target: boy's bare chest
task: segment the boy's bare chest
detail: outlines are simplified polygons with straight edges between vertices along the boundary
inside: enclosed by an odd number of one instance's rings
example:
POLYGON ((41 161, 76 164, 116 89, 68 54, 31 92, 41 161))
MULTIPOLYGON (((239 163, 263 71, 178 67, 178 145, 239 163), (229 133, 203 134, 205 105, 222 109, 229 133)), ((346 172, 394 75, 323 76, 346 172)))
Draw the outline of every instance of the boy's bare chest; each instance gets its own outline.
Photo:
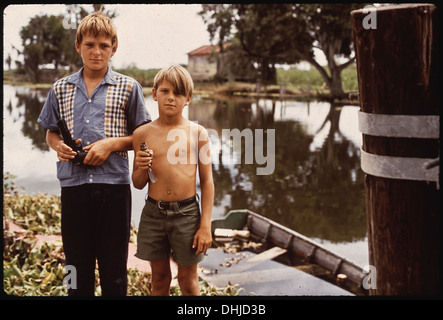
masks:
POLYGON ((178 162, 181 163, 192 160, 189 158, 192 157, 197 147, 197 136, 192 134, 192 130, 181 129, 174 129, 149 135, 148 147, 154 151, 154 158, 167 158, 169 162, 173 164, 178 162))

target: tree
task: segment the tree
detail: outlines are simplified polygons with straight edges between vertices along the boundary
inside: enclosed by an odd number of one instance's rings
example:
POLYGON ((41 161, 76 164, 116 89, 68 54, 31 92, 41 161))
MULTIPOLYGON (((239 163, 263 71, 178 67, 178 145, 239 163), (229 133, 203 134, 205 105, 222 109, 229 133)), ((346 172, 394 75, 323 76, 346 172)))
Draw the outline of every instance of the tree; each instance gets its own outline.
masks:
POLYGON ((232 81, 240 81, 253 82, 256 78, 256 71, 252 63, 250 58, 238 42, 236 38, 231 41, 227 42, 221 51, 218 45, 211 53, 207 59, 212 62, 215 61, 216 63, 217 70, 213 80, 217 82, 232 81), (227 51, 226 48, 230 48, 227 51))
POLYGON ((273 68, 276 63, 285 63, 292 64, 304 59, 312 64, 320 73, 330 88, 332 98, 340 98, 344 97, 341 81, 341 71, 356 59, 350 57, 352 50, 352 35, 349 15, 351 11, 362 5, 344 4, 235 4, 230 5, 222 4, 203 5, 200 14, 206 24, 212 41, 217 37, 220 44, 234 37, 239 40, 243 48, 258 66, 258 75, 262 83, 268 83, 273 82, 273 68), (318 48, 324 52, 328 63, 327 70, 314 59, 313 48, 318 48), (337 64, 336 58, 342 57, 349 58, 345 63, 337 64))
POLYGON ((276 84, 276 74, 274 65, 278 63, 297 63, 301 57, 290 53, 296 51, 309 51, 309 39, 304 31, 304 25, 301 23, 295 23, 288 4, 244 5, 237 5, 237 13, 240 18, 236 20, 237 35, 243 48, 250 56, 254 58, 257 64, 260 78, 259 82, 265 84, 276 84))
POLYGON ((8 66, 8 70, 11 70, 11 67, 12 59, 10 54, 9 53, 5 61, 8 66))
POLYGON ((30 78, 34 82, 38 82, 39 78, 39 74, 38 69, 40 64, 45 63, 44 60, 46 46, 45 42, 48 16, 44 15, 45 16, 37 16, 31 19, 29 24, 21 29, 20 35, 22 39, 22 43, 24 47, 23 53, 24 59, 24 67, 26 72, 30 78))
POLYGON ((342 87, 341 76, 341 71, 354 62, 355 57, 351 57, 353 46, 352 32, 350 20, 350 11, 361 8, 364 4, 351 4, 345 3, 343 4, 297 4, 293 6, 293 11, 297 16, 299 20, 306 21, 307 30, 312 42, 312 46, 322 50, 326 57, 327 61, 327 69, 320 65, 311 54, 307 54, 303 52, 299 53, 302 57, 316 68, 322 76, 330 90, 332 98, 343 98, 345 95, 342 87), (338 64, 336 58, 347 58, 345 62, 338 64))
MULTIPOLYGON (((239 44, 243 50, 257 67, 257 82, 260 84, 271 84, 276 82, 275 64, 288 61, 297 62, 299 57, 287 54, 295 47, 300 47, 308 45, 307 38, 300 24, 295 24, 290 12, 285 4, 267 4, 263 5, 245 4, 226 5, 224 4, 217 4, 215 5, 202 5, 202 11, 199 13, 207 24, 212 42, 217 35, 218 37, 219 46, 223 48, 222 44, 228 40, 233 43, 239 44), (288 24, 291 24, 291 33, 286 32, 283 28, 287 28, 288 24), (288 34, 293 40, 297 39, 297 41, 291 41, 287 38, 288 34)), ((238 46, 229 46, 231 50, 238 46)))

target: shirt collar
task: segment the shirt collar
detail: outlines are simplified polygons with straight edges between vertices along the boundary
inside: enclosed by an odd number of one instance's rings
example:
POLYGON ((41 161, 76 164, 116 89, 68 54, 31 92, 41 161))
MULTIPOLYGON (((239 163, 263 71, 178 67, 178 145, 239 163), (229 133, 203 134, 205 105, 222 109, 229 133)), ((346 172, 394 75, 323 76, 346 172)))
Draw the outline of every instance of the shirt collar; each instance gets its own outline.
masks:
MULTIPOLYGON (((67 82, 70 83, 77 85, 80 85, 80 83, 84 82, 82 74, 84 67, 82 67, 79 71, 69 76, 68 75, 67 82)), ((103 80, 103 82, 109 84, 114 85, 118 84, 115 78, 116 73, 108 66, 108 69, 106 74, 103 80)))
POLYGON ((110 68, 112 67, 108 67, 108 70, 104 78, 104 83, 105 83, 113 85, 117 85, 118 84, 115 78, 116 73, 110 68))

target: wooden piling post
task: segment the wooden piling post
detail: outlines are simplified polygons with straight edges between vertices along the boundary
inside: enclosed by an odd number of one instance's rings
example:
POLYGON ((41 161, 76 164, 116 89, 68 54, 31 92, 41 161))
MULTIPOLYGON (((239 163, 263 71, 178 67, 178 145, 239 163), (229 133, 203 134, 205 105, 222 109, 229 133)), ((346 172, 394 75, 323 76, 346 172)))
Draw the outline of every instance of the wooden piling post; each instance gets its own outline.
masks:
POLYGON ((433 167, 433 173, 424 168, 429 160, 439 158, 439 117, 438 92, 442 90, 438 82, 437 25, 437 7, 431 4, 388 5, 380 8, 371 7, 351 12, 351 16, 357 64, 360 106, 360 127, 363 134, 362 157, 362 168, 366 174, 365 183, 369 252, 369 263, 376 268, 376 284, 372 283, 370 287, 370 295, 430 295, 441 293, 439 269, 440 240, 439 233, 439 165, 433 167))

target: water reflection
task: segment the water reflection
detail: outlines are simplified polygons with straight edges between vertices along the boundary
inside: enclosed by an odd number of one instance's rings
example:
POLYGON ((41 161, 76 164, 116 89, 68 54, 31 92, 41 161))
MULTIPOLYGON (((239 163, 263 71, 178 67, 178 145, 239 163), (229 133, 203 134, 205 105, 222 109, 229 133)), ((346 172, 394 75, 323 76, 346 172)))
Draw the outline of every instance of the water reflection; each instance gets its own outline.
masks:
MULTIPOLYGON (((345 108, 357 111, 357 107, 345 107, 328 104, 287 101, 264 101, 237 99, 228 99, 213 101, 194 101, 189 111, 189 120, 198 119, 198 123, 219 132, 223 129, 275 129, 275 172, 271 175, 256 175, 257 165, 235 165, 223 163, 223 157, 218 153, 219 164, 214 166, 214 176, 216 191, 215 206, 225 206, 224 213, 232 209, 247 208, 279 222, 308 236, 338 242, 365 238, 366 233, 363 176, 360 166, 358 136, 358 131, 354 132, 355 136, 350 139, 341 131, 347 131, 346 123, 340 123, 341 114, 345 108), (316 118, 309 122, 308 118, 316 118)), ((242 152, 246 149, 243 145, 242 152)))
MULTIPOLYGON (((8 113, 5 117, 9 116, 12 121, 15 122, 19 121, 22 125, 21 131, 25 137, 31 139, 34 146, 43 151, 49 151, 49 147, 46 142, 45 138, 46 134, 46 130, 36 122, 41 110, 47 95, 48 90, 33 90, 22 88, 16 90, 14 99, 10 99, 7 102, 5 96, 4 107, 8 113)), ((5 88, 4 91, 10 91, 10 88, 5 88)))
MULTIPOLYGON (((189 119, 217 132, 221 136, 222 129, 265 129, 275 129, 275 169, 272 175, 256 175, 256 169, 264 165, 255 164, 230 164, 223 155, 223 151, 230 146, 224 145, 212 153, 216 159, 213 170, 215 185, 214 217, 222 216, 232 209, 249 209, 272 219, 307 236, 334 242, 349 242, 366 239, 366 224, 364 200, 363 174, 360 169, 359 150, 359 133, 356 127, 357 107, 333 105, 329 103, 240 99, 227 98, 214 100, 195 97, 186 113, 189 119)), ((55 174, 55 156, 45 143, 45 131, 36 121, 48 92, 4 86, 4 171, 9 171, 21 179, 20 184, 35 184, 44 180, 41 176, 50 177, 54 190, 59 190, 55 174), (22 150, 38 170, 29 167, 19 155, 22 150), (26 146, 31 141, 31 147, 26 146)), ((135 201, 133 222, 138 225, 142 195, 135 201)), ((148 109, 154 116, 156 107, 151 97, 145 97, 148 109)))

